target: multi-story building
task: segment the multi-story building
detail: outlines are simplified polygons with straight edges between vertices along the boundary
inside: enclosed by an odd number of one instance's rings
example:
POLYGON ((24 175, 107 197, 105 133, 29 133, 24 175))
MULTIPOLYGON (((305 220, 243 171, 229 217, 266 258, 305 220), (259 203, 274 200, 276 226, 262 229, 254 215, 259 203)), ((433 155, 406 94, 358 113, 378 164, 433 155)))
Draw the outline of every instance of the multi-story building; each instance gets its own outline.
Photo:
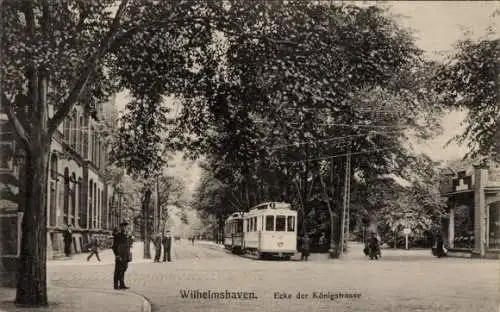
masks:
MULTIPOLYGON (((90 233, 107 234, 119 223, 121 205, 120 194, 114 190, 113 186, 106 183, 104 172, 108 159, 109 147, 101 134, 101 118, 105 109, 109 111, 114 108, 114 97, 111 102, 99 107, 94 117, 85 113, 83 107, 76 106, 56 132, 52 140, 49 169, 47 211, 47 237, 48 257, 52 258, 63 254, 64 247, 62 234, 67 224, 73 225, 73 252, 82 252, 87 244, 90 233)), ((4 189, 8 188, 7 184, 19 184, 13 186, 19 190, 10 197, 1 196, 0 205, 0 211, 6 211, 3 206, 15 206, 22 203, 22 197, 23 165, 19 156, 19 146, 6 118, 2 118, 1 155, 2 164, 4 168, 0 182, 4 189)), ((53 114, 52 108, 49 108, 49 117, 53 114)), ((3 237, 4 245, 7 238, 3 237)), ((10 222, 13 227, 15 222, 10 222)))

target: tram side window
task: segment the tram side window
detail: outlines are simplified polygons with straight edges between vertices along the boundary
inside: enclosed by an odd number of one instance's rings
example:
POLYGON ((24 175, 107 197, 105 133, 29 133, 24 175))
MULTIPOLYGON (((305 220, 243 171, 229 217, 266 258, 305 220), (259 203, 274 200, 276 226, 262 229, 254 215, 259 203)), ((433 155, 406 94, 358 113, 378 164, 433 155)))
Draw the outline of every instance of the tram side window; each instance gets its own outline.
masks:
POLYGON ((294 232, 295 230, 295 217, 293 216, 288 216, 287 219, 288 226, 287 229, 288 232, 294 232))
POLYGON ((257 231, 257 217, 254 217, 253 220, 254 220, 253 223, 253 231, 257 231))
POLYGON ((286 216, 285 216, 279 215, 281 216, 276 216, 276 231, 279 231, 284 232, 286 229, 286 216))
POLYGON ((272 215, 270 216, 266 216, 266 227, 265 225, 266 231, 274 231, 274 216, 272 215))

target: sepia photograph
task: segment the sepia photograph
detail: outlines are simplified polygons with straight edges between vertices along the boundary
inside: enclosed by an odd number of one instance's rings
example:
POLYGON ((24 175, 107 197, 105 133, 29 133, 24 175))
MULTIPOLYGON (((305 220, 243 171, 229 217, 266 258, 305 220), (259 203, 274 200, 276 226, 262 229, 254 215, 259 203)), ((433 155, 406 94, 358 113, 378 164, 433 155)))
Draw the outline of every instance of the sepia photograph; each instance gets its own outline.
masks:
POLYGON ((322 0, 0 0, 0 312, 175 312, 218 311, 459 312, 500 312, 500 1, 344 1, 322 0))

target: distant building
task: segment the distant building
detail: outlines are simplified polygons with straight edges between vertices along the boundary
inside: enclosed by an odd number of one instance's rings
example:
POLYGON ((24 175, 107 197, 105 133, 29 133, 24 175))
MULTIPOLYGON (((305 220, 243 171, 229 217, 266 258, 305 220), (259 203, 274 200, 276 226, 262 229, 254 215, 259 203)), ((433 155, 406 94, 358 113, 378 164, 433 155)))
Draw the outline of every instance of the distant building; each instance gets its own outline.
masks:
MULTIPOLYGON (((58 129, 53 137, 50 154, 47 207, 47 253, 49 258, 56 257, 63 254, 63 243, 62 232, 66 224, 73 224, 73 252, 82 252, 87 244, 90 233, 109 234, 112 228, 118 225, 120 217, 120 196, 111 185, 107 185, 103 173, 108 160, 109 147, 101 134, 101 122, 97 116, 102 116, 104 106, 98 107, 96 117, 85 113, 82 106, 76 106, 68 117, 58 129)), ((0 142, 0 191, 0 218, 1 226, 8 224, 12 227, 17 223, 12 220, 24 200, 23 191, 24 172, 22 158, 22 152, 15 134, 5 115, 0 120, 1 137, 0 142)), ((11 241, 17 241, 18 237, 6 237, 5 230, 0 235, 0 257, 4 257, 15 253, 17 249, 11 241)), ((114 99, 109 103, 105 104, 108 111, 114 107, 114 99)), ((49 116, 53 115, 53 109, 49 106, 49 116)))
POLYGON ((447 199, 448 211, 448 216, 443 220, 442 229, 451 254, 466 256, 491 257, 497 258, 500 253, 500 167, 496 163, 471 165, 467 164, 459 170, 446 169, 445 178, 441 183, 441 194, 447 199))

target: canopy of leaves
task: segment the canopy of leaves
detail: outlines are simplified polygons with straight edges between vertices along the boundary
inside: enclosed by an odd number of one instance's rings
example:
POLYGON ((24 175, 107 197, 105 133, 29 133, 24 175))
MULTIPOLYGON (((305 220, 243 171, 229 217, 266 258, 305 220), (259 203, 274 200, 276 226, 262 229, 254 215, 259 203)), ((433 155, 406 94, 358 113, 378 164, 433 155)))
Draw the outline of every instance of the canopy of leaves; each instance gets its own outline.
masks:
MULTIPOLYGON (((207 64, 205 81, 196 97, 186 98, 177 135, 185 134, 184 145, 194 153, 208 155, 208 172, 223 185, 210 184, 209 192, 205 189, 199 192, 219 201, 224 197, 226 207, 238 207, 243 210, 264 199, 300 203, 304 194, 317 192, 320 160, 332 158, 341 163, 350 148, 353 171, 370 178, 398 172, 410 162, 403 144, 410 131, 425 138, 440 129, 437 124, 440 108, 436 104, 436 92, 425 77, 435 70, 435 64, 423 60, 410 34, 395 23, 384 9, 375 6, 364 8, 353 5, 298 1, 278 2, 254 2, 228 1, 218 25, 224 42, 210 49, 210 60, 207 64)), ((335 175, 343 177, 342 166, 336 166, 335 175)), ((338 204, 341 193, 334 194, 338 204)), ((216 209, 217 205, 212 202, 210 206, 216 209)))
POLYGON ((470 152, 469 156, 474 158, 478 155, 490 156, 499 160, 500 116, 499 91, 500 71, 500 39, 484 39, 476 41, 469 39, 462 40, 457 43, 455 53, 450 56, 450 64, 443 68, 439 77, 440 90, 444 95, 445 102, 452 108, 465 108, 467 112, 466 127, 464 133, 457 138, 460 142, 468 141, 470 152))

